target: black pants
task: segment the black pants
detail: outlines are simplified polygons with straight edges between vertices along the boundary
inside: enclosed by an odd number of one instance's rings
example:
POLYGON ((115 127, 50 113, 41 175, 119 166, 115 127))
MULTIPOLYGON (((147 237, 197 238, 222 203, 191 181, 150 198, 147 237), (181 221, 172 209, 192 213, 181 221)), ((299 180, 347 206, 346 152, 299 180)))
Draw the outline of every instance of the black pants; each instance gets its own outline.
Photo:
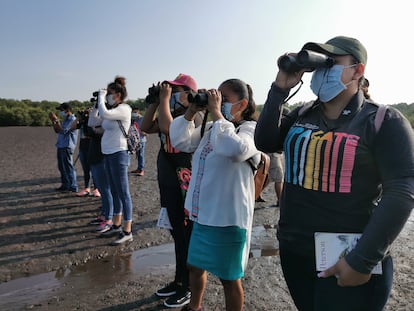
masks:
POLYGON ((318 278, 314 259, 310 257, 304 257, 281 247, 280 252, 281 262, 283 273, 291 295, 298 310, 303 311, 333 311, 379 311, 383 309, 388 299, 391 290, 393 274, 393 264, 391 256, 387 256, 382 263, 383 275, 372 275, 368 283, 354 287, 341 287, 337 285, 337 280, 334 276, 327 278, 318 278))
POLYGON ((172 228, 171 233, 174 240, 175 248, 176 268, 175 281, 181 284, 185 287, 189 288, 189 272, 187 266, 187 259, 189 244, 192 228, 192 222, 185 219, 184 206, 185 194, 180 186, 178 175, 178 171, 183 168, 190 170, 191 164, 191 155, 183 153, 175 154, 167 154, 162 149, 159 153, 157 161, 158 175, 158 183, 160 191, 160 195, 161 207, 166 207, 172 228))

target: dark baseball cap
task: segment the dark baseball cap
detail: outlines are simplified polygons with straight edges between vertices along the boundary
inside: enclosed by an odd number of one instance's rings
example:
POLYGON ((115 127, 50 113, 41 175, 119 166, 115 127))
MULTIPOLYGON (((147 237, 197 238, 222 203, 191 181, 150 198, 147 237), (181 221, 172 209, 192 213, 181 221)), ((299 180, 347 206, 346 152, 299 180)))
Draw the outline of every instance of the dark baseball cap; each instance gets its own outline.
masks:
POLYGON ((317 52, 327 53, 336 56, 347 55, 351 55, 357 60, 365 65, 366 65, 367 61, 367 52, 365 48, 360 41, 354 38, 343 36, 338 36, 328 40, 325 44, 319 43, 309 42, 304 45, 302 49, 311 50, 317 52))
POLYGON ((63 103, 56 107, 57 110, 59 110, 63 111, 67 110, 71 111, 72 109, 70 104, 65 102, 66 103, 63 103))

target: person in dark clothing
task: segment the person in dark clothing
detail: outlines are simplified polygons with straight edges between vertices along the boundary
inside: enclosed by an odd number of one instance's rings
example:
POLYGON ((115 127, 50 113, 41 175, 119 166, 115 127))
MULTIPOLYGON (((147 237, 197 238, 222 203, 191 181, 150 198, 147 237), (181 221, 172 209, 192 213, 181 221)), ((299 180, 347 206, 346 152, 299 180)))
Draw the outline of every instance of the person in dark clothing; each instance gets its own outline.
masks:
MULTIPOLYGON (((311 88, 317 98, 305 111, 300 106, 284 117, 281 112, 291 89, 299 83, 304 73, 313 68, 303 68, 293 72, 280 69, 272 85, 255 131, 255 141, 257 148, 265 152, 285 151, 285 177, 282 198, 278 234, 281 263, 285 279, 295 304, 299 310, 382 310, 387 302, 392 284, 393 266, 389 248, 404 226, 414 205, 414 136, 410 124, 404 116, 392 107, 387 107, 381 126, 377 132, 375 121, 379 104, 366 100, 361 89, 367 58, 366 49, 357 39, 341 36, 329 40, 324 44, 309 42, 301 49, 320 53, 333 59, 333 66, 318 68, 313 72, 311 88), (332 235, 345 239, 355 233, 361 234, 354 248, 346 252, 324 269, 317 269, 319 249, 316 237, 332 235), (381 274, 373 274, 376 265, 383 270, 381 274)), ((332 251, 332 247, 325 247, 324 255, 332 251)))
MULTIPOLYGON (((192 223, 185 214, 184 209, 185 196, 191 174, 191 162, 192 154, 184 152, 172 147, 169 135, 169 129, 173 118, 184 114, 189 104, 186 96, 191 92, 197 92, 197 86, 195 81, 190 75, 180 74, 174 81, 165 81, 157 86, 160 88, 159 95, 150 102, 141 124, 141 130, 149 134, 158 132, 161 144, 157 160, 157 176, 160 193, 161 208, 166 208, 169 220, 172 228, 170 231, 174 240, 176 263, 175 280, 156 291, 156 295, 160 297, 169 297, 164 301, 165 306, 173 308, 181 307, 189 303, 191 295, 189 288, 189 272, 187 266, 187 259, 189 243, 192 229, 192 223)), ((197 122, 201 124, 202 119, 198 117, 197 122)))
POLYGON ((88 124, 89 114, 92 108, 90 108, 85 110, 78 112, 78 126, 80 136, 79 143, 79 159, 81 163, 82 168, 84 177, 84 182, 85 188, 78 192, 75 196, 81 197, 85 197, 91 194, 96 197, 100 197, 100 193, 96 185, 96 182, 94 182, 94 189, 91 193, 91 189, 90 185, 92 180, 92 176, 90 164, 88 157, 89 149, 90 147, 91 135, 87 125, 88 124))

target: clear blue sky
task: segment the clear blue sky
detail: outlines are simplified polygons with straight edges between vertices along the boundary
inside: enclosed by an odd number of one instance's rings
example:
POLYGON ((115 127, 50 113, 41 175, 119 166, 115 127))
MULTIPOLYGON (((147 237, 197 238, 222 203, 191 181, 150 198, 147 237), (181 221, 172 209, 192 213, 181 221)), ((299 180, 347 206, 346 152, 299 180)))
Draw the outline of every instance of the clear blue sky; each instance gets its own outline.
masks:
MULTIPOLYGON (((412 37, 412 13, 410 1, 318 0, 205 0, 0 0, 0 98, 60 101, 75 100, 89 100, 92 92, 107 85, 117 74, 125 76, 130 99, 144 98, 150 85, 155 82, 175 78, 180 72, 192 75, 197 81, 199 88, 216 88, 223 81, 229 78, 240 78, 252 86, 257 104, 264 104, 269 87, 277 72, 276 59, 285 52, 297 52, 307 41, 324 42, 337 35, 346 35, 358 38, 368 49, 368 60, 366 75, 371 84, 370 93, 375 100, 382 104, 414 103, 413 81, 412 83, 414 41, 412 37)), ((290 102, 310 100, 315 98, 309 89, 310 74, 306 74, 303 88, 290 102)))

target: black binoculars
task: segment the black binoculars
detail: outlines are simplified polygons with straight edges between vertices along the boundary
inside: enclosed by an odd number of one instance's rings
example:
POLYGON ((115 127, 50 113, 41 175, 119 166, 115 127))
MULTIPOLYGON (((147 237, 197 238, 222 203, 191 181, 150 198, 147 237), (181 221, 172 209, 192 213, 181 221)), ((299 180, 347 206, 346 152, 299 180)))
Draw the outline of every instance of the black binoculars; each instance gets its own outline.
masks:
POLYGON ((307 69, 310 71, 320 68, 328 68, 332 67, 335 63, 335 59, 324 54, 308 50, 301 50, 296 56, 290 55, 285 55, 281 57, 278 61, 278 65, 280 69, 286 72, 291 73, 296 72, 303 69, 307 69))
POLYGON ((187 98, 188 100, 188 102, 195 104, 200 107, 206 107, 208 104, 208 97, 207 93, 203 92, 204 93, 195 93, 197 94, 190 93, 187 98))
POLYGON ((148 94, 145 99, 145 102, 148 104, 155 102, 156 102, 159 96, 160 90, 160 85, 154 85, 148 89, 148 94))

